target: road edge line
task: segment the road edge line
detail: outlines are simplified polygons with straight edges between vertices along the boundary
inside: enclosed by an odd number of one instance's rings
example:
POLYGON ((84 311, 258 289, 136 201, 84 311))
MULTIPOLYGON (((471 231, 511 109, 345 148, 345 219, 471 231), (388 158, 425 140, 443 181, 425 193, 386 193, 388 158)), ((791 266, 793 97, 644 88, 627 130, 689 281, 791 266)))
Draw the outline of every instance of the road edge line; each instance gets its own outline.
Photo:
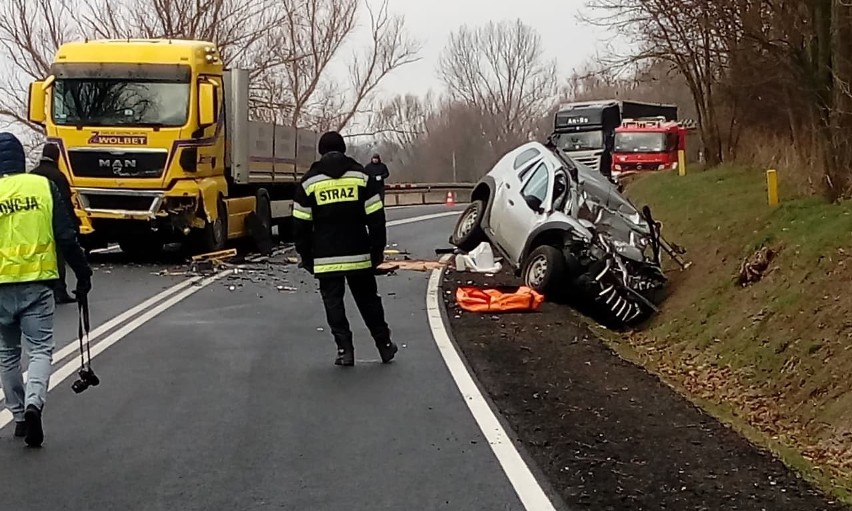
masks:
POLYGON ((444 272, 441 268, 432 271, 427 288, 427 317, 434 341, 456 385, 473 417, 489 444, 502 469, 512 485, 526 511, 556 511, 554 505, 507 434, 501 423, 479 389, 450 338, 441 309, 440 283, 444 272))
POLYGON ((387 221, 385 226, 388 228, 413 223, 422 222, 430 220, 452 216, 461 214, 463 211, 451 211, 439 213, 429 214, 416 217, 387 221))

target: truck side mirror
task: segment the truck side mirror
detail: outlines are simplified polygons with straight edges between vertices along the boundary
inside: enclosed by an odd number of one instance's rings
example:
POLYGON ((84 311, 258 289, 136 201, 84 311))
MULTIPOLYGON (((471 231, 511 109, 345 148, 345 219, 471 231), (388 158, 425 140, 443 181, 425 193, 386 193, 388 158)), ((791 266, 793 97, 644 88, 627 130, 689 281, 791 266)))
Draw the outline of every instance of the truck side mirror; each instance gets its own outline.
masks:
POLYGON ((46 114, 45 110, 46 102, 46 92, 44 87, 45 81, 37 81, 31 83, 29 87, 28 108, 28 120, 34 124, 43 125, 46 119, 46 114))
POLYGON ((208 82, 201 82, 198 87, 199 126, 204 127, 211 126, 217 122, 218 106, 216 85, 208 82))

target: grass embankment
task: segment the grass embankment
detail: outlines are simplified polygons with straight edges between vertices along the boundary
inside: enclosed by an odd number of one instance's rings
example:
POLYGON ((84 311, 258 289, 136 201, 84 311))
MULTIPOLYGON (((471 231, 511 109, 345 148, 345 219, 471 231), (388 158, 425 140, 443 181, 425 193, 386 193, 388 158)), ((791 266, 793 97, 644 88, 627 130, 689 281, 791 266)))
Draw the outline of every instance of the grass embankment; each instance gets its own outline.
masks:
POLYGON ((666 238, 685 247, 694 266, 685 272, 672 271, 672 295, 650 327, 619 342, 621 350, 659 374, 722 419, 734 425, 755 441, 772 448, 786 461, 846 501, 852 504, 852 203, 828 204, 818 198, 785 198, 777 209, 767 206, 764 172, 739 168, 719 168, 680 177, 673 173, 649 175, 629 184, 627 194, 639 205, 650 204, 666 238), (743 288, 735 283, 743 260, 765 245, 779 252, 762 281, 743 288))

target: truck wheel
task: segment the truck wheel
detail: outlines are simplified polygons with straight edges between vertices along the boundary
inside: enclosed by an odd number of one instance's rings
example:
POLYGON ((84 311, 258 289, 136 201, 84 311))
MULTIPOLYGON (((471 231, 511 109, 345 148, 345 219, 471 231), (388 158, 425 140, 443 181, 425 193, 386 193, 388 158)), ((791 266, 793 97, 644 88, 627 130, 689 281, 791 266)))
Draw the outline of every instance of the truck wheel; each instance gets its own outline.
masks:
POLYGON ((196 240, 193 244, 193 249, 198 253, 207 253, 219 251, 224 249, 228 239, 228 227, 227 206, 220 197, 217 201, 218 218, 212 222, 207 221, 204 228, 198 231, 196 240))
POLYGON ((455 227, 450 242, 462 250, 468 252, 473 250, 483 242, 488 241, 481 227, 481 223, 486 209, 485 201, 477 200, 472 202, 464 211, 460 217, 455 227))
POLYGON ((544 245, 537 248, 529 255, 524 263, 522 272, 525 285, 543 294, 546 298, 551 300, 563 297, 567 282, 565 282, 566 266, 563 255, 556 247, 544 245))

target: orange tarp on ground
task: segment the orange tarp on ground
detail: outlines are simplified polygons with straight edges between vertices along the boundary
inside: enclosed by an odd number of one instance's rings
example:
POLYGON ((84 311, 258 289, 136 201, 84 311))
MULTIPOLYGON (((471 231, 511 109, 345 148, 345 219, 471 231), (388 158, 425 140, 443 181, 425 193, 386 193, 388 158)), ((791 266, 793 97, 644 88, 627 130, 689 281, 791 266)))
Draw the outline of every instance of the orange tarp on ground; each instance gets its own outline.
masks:
POLYGON ((521 287, 513 293, 507 293, 494 289, 481 289, 473 287, 458 287, 456 294, 456 301, 463 310, 470 312, 525 312, 538 310, 544 301, 544 296, 529 287, 521 287))

